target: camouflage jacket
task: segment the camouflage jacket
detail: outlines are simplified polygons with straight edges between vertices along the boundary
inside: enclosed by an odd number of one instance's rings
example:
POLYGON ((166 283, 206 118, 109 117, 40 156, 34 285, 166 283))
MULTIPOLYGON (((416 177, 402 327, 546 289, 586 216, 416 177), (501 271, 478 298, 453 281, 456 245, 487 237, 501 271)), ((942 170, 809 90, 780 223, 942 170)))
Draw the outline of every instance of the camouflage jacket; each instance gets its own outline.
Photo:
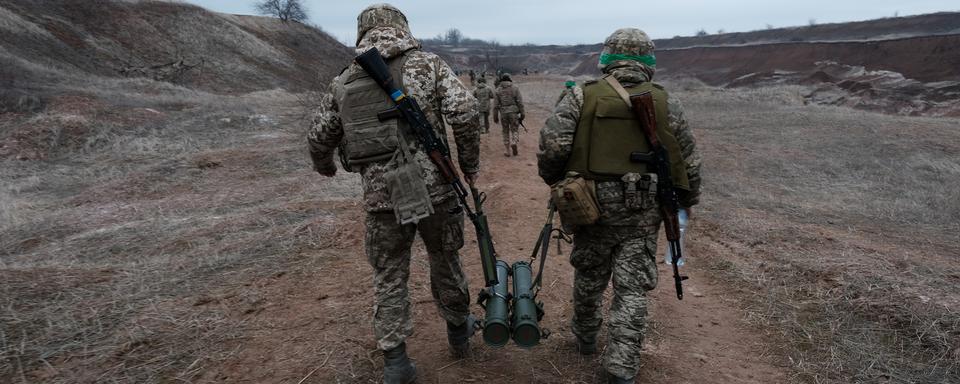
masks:
MULTIPOLYGON (((358 54, 375 47, 387 58, 396 57, 406 52, 407 60, 402 70, 404 90, 418 102, 441 138, 447 138, 444 118, 452 129, 461 171, 466 174, 478 173, 480 167, 479 156, 479 133, 476 100, 455 75, 452 69, 437 55, 421 51, 419 42, 406 32, 394 28, 382 27, 368 31, 357 46, 358 54)), ((349 72, 359 68, 348 68, 345 72, 333 80, 330 87, 331 93, 324 96, 311 124, 307 135, 310 153, 316 172, 326 172, 335 171, 334 154, 344 135, 338 107, 345 95, 344 83, 349 72)), ((360 170, 366 211, 374 212, 391 211, 392 207, 383 175, 388 169, 388 162, 368 164, 360 170)), ((429 159, 418 142, 412 143, 419 150, 413 155, 423 169, 423 176, 434 204, 439 204, 455 196, 452 189, 445 183, 436 167, 429 159)))
POLYGON ((489 113, 490 107, 490 100, 494 98, 494 93, 492 89, 488 87, 483 84, 479 84, 473 92, 473 95, 477 100, 479 106, 479 110, 483 113, 489 113))
POLYGON ((583 101, 583 91, 581 87, 577 86, 574 86, 569 88, 565 88, 560 95, 555 103, 555 107, 560 104, 560 103, 564 98, 572 96, 578 100, 577 102, 582 105, 583 101))
MULTIPOLYGON (((573 149, 573 142, 583 106, 583 98, 581 93, 581 97, 563 97, 547 120, 541 132, 539 151, 537 155, 539 174, 546 183, 552 185, 565 177, 567 163, 573 149)), ((685 118, 680 104, 672 95, 668 100, 669 126, 675 133, 681 147, 682 155, 686 162, 691 191, 681 195, 681 205, 689 207, 699 203, 701 176, 701 156, 696 146, 692 131, 685 118)), ((639 212, 628 210, 624 203, 622 182, 597 182, 597 196, 600 203, 602 212, 600 224, 620 226, 649 225, 651 220, 659 220, 659 214, 654 210, 647 210, 639 212)), ((616 79, 626 86, 649 81, 650 75, 640 68, 626 67, 608 69, 616 79)))
POLYGON ((513 85, 512 81, 502 81, 499 85, 495 95, 495 99, 494 112, 495 116, 506 113, 515 113, 524 114, 524 107, 522 98, 519 88, 513 85))

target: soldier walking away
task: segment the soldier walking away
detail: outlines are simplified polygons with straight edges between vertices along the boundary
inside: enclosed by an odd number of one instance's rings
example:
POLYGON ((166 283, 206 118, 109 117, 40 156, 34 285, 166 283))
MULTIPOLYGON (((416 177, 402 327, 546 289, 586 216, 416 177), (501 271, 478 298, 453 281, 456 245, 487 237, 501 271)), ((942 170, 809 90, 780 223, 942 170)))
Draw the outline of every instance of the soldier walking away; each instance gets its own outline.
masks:
POLYGON ((669 154, 672 180, 682 207, 691 207, 699 202, 701 158, 695 146, 693 134, 684 117, 680 104, 659 85, 651 82, 656 68, 653 42, 639 29, 628 28, 615 31, 604 43, 599 66, 605 77, 584 85, 582 99, 567 95, 560 101, 541 132, 538 160, 539 174, 550 185, 580 176, 596 189, 590 200, 599 205, 599 213, 593 224, 582 224, 574 229, 574 246, 570 261, 575 269, 572 328, 581 354, 590 355, 597 352, 597 338, 603 318, 601 309, 603 293, 612 278, 614 292, 607 321, 608 339, 603 363, 610 383, 633 383, 638 370, 648 314, 646 292, 657 286, 656 243, 662 216, 655 196, 657 183, 654 165, 640 159, 625 163, 622 142, 630 142, 630 153, 650 153, 650 147, 632 110, 623 100, 623 89, 630 94, 651 93, 654 100, 657 138, 669 154))
POLYGON ((506 157, 514 156, 518 156, 519 131, 521 123, 524 117, 524 107, 521 94, 519 90, 513 83, 509 74, 505 73, 500 78, 500 83, 496 92, 494 110, 494 122, 501 124, 506 157))
MULTIPOLYGON (((448 341, 454 356, 460 358, 468 353, 473 327, 468 289, 458 252, 463 246, 463 217, 454 192, 428 157, 406 122, 396 118, 377 119, 377 114, 393 106, 393 102, 355 62, 332 81, 332 94, 325 95, 308 132, 310 154, 316 171, 325 176, 334 176, 337 171, 333 158, 338 147, 340 161, 346 170, 361 173, 366 217, 365 251, 374 274, 375 302, 373 308, 374 331, 379 349, 384 352, 384 383, 410 383, 416 380, 416 368, 407 356, 405 340, 413 333, 408 283, 412 244, 418 232, 428 253, 432 294, 441 316, 446 321, 448 341), (397 202, 424 202, 428 210, 418 213, 412 224, 399 224, 400 213, 408 206, 397 202)), ((376 48, 384 56, 394 78, 398 80, 406 93, 417 100, 440 137, 446 137, 444 118, 452 129, 461 169, 471 187, 477 181, 479 167, 479 139, 476 101, 447 64, 437 56, 420 50, 421 44, 411 35, 406 16, 392 5, 378 4, 366 8, 358 17, 357 53, 376 48)))
POLYGON ((490 88, 486 86, 486 81, 485 77, 479 77, 477 87, 473 92, 473 96, 477 99, 479 112, 483 123, 482 128, 482 133, 486 134, 489 133, 490 121, 489 123, 490 111, 490 100, 494 98, 494 91, 490 88))
POLYGON ((564 98, 569 96, 577 98, 582 104, 583 94, 582 88, 578 86, 573 78, 568 78, 565 82, 565 88, 555 103, 555 106, 559 105, 559 104, 564 98))
POLYGON ((469 74, 470 84, 472 87, 475 83, 476 79, 476 75, 473 69, 470 69, 468 73, 469 74))

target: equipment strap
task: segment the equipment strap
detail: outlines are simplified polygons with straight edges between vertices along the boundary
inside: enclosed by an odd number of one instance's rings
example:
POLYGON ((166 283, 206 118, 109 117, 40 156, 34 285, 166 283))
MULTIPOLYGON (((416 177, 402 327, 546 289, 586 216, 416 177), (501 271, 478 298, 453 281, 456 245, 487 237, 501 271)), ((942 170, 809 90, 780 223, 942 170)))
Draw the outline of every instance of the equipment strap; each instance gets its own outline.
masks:
POLYGON ((623 101, 624 101, 628 108, 633 108, 629 93, 626 90, 619 82, 616 78, 611 75, 605 75, 604 79, 617 93, 623 101))

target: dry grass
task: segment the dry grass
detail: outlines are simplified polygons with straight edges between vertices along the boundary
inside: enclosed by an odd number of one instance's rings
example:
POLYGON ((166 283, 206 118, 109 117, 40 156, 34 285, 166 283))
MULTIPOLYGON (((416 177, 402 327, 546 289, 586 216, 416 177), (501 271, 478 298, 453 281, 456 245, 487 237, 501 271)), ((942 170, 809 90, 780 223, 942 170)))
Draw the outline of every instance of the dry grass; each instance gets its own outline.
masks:
POLYGON ((313 183, 302 145, 303 122, 298 120, 297 97, 280 91, 258 92, 241 96, 213 95, 146 80, 91 79, 85 90, 69 89, 53 96, 47 109, 41 113, 4 115, 0 122, 0 141, 15 140, 18 149, 38 154, 25 161, 5 159, 0 174, 5 183, 0 191, 0 349, 0 382, 155 382, 171 379, 195 381, 203 369, 236 353, 231 344, 245 329, 246 313, 254 313, 266 305, 255 289, 245 289, 243 284, 290 269, 290 263, 303 263, 301 250, 319 248, 326 243, 316 232, 329 233, 334 210, 319 207, 307 197, 353 198, 358 187, 354 178, 342 177, 338 187, 321 190, 313 183))
POLYGON ((888 116, 845 109, 803 105, 799 90, 791 87, 733 91, 708 88, 681 82, 675 89, 687 107, 687 115, 698 132, 705 154, 705 200, 694 235, 694 252, 753 299, 745 303, 750 320, 769 329, 784 341, 782 350, 790 359, 800 381, 816 383, 879 382, 906 383, 943 383, 960 381, 960 287, 956 255, 960 254, 960 238, 956 237, 960 218, 960 163, 954 154, 960 151, 960 136, 955 120, 888 116), (737 255, 731 259, 710 257, 719 254, 737 255))

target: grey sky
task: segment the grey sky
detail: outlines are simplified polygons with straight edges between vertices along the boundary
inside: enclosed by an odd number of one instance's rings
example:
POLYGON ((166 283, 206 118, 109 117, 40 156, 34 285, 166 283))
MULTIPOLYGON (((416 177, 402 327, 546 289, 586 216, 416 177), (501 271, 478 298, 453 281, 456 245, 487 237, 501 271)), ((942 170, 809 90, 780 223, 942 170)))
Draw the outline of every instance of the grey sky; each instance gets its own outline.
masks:
MULTIPOLYGON (((902 16, 944 11, 960 11, 960 4, 955 0, 875 0, 871 1, 835 0, 780 1, 748 0, 725 1, 705 0, 679 0, 664 2, 625 0, 484 0, 395 0, 390 2, 408 15, 414 35, 422 38, 435 36, 455 26, 467 36, 489 40, 494 38, 502 43, 571 44, 600 42, 611 32, 619 27, 632 26, 639 27, 655 38, 666 38, 678 35, 691 35, 702 28, 713 34, 720 29, 730 32, 762 29, 768 24, 778 27, 807 25, 811 19, 825 23, 873 19, 898 14, 902 16)), ((303 0, 309 8, 310 20, 340 40, 352 44, 355 38, 356 16, 364 7, 383 0, 356 1, 303 0)), ((252 14, 254 0, 186 0, 218 12, 252 14)))

